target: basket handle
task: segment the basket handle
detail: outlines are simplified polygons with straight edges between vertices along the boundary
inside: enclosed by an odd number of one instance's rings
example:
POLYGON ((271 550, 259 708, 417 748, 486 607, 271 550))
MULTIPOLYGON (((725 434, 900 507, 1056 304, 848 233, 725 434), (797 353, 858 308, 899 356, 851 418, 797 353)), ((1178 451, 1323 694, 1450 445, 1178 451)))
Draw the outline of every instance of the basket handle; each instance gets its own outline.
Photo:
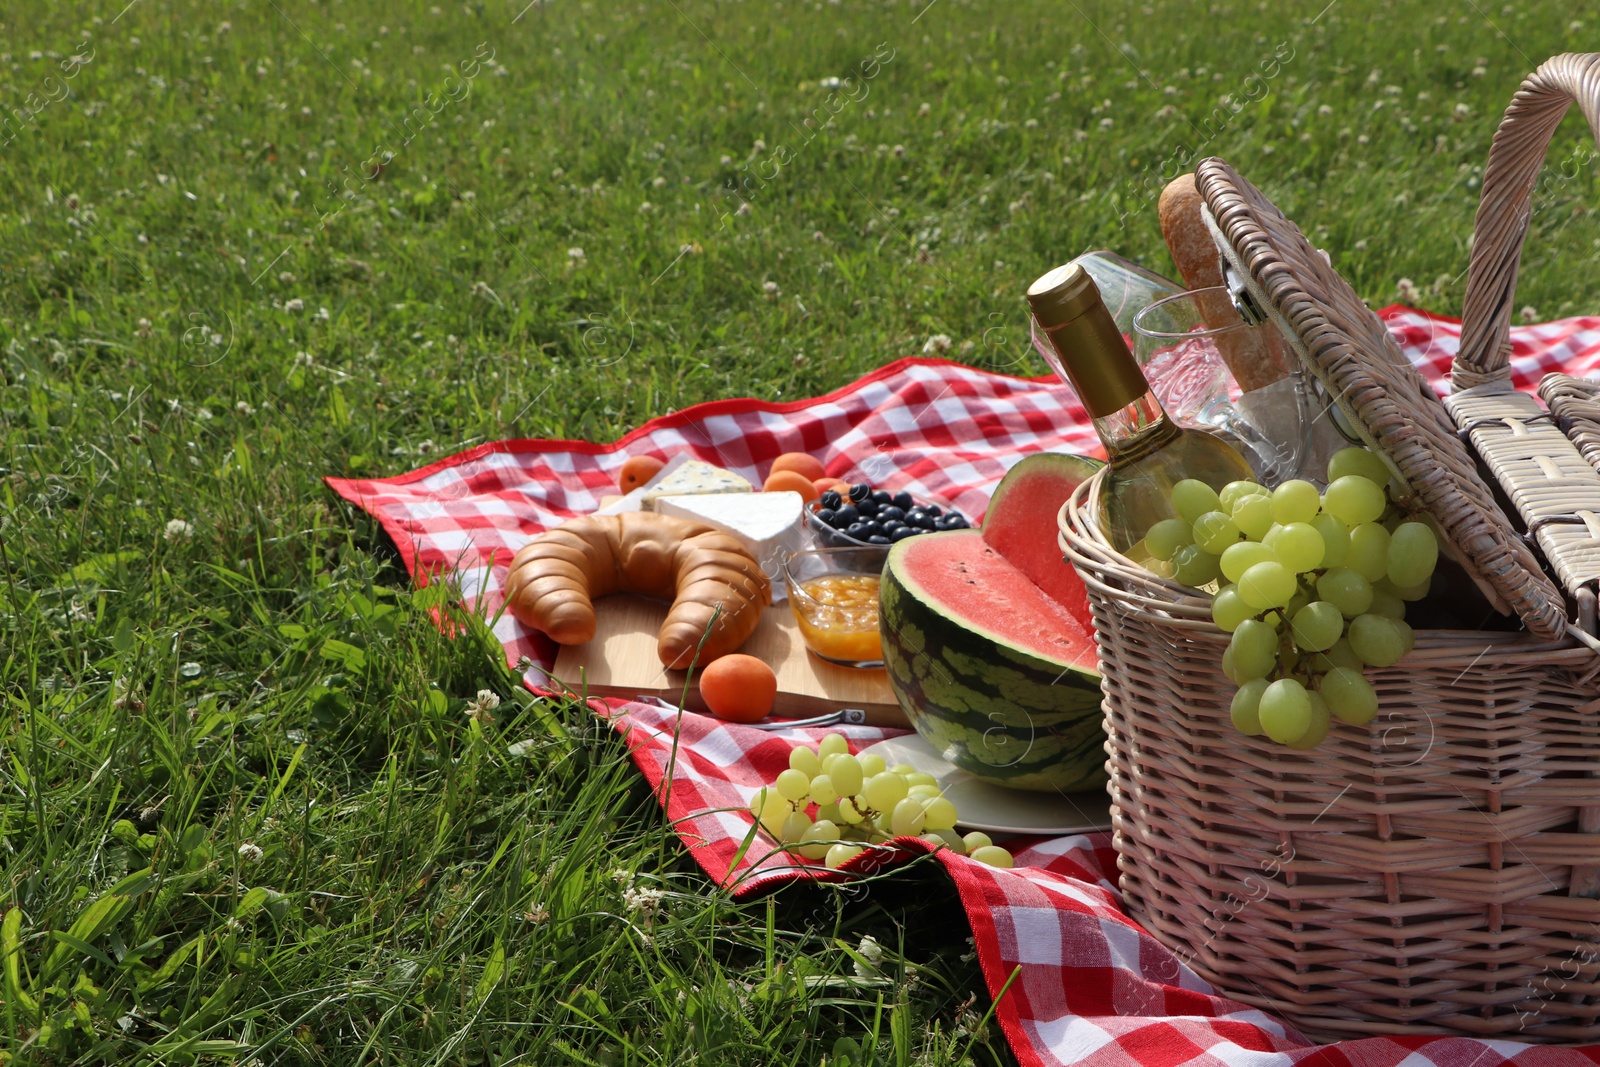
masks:
POLYGON ((1551 58, 1525 79, 1511 102, 1492 141, 1477 214, 1462 316, 1463 322, 1460 345, 1451 374, 1452 391, 1509 380, 1509 328, 1520 257, 1530 219, 1532 193, 1553 135, 1572 102, 1576 101, 1600 143, 1600 53, 1567 53, 1551 58))

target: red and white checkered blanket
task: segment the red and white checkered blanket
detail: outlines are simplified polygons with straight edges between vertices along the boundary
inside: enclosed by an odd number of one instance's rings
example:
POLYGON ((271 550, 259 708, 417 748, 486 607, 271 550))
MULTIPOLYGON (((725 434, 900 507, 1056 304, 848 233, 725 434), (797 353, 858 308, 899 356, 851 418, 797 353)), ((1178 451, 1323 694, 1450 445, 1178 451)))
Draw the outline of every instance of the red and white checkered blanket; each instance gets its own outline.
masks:
MULTIPOLYGON (((782 451, 807 451, 823 459, 829 475, 915 493, 980 517, 996 482, 1021 456, 1038 451, 1090 452, 1099 444, 1081 406, 1052 379, 1018 379, 932 359, 904 359, 824 397, 782 405, 740 398, 708 403, 654 420, 614 444, 519 440, 484 445, 396 479, 328 481, 336 492, 380 521, 419 584, 445 576, 459 582, 469 606, 493 619, 502 605, 501 586, 511 554, 535 533, 599 506, 627 455, 669 456, 686 451, 755 480, 782 451)), ((1032 1067, 1061 1064, 1262 1067, 1315 1063, 1375 1067, 1494 1067, 1509 1062, 1535 1067, 1600 1063, 1600 1045, 1576 1049, 1457 1038, 1370 1038, 1317 1046, 1279 1019, 1221 996, 1122 912, 1108 834, 1014 843, 1017 869, 999 871, 944 852, 934 858, 948 870, 967 912, 986 982, 995 996, 1017 972, 996 1013, 1019 1061, 1032 1067)), ((637 703, 595 704, 625 735, 639 768, 663 800, 672 824, 707 874, 741 895, 800 877, 844 878, 790 859, 752 829, 745 806, 756 787, 773 780, 796 744, 817 744, 824 730, 765 732, 637 703)), ((1579 318, 1513 330, 1515 384, 1529 390, 1550 370, 1588 377, 1600 369, 1600 318, 1579 318)), ((1436 384, 1447 373, 1460 333, 1456 322, 1395 306, 1380 313, 1408 355, 1436 384)), ((493 624, 511 663, 531 659, 530 681, 554 661, 554 645, 506 615, 493 624)), ((857 749, 893 732, 857 726, 842 729, 857 749)), ((924 846, 908 841, 899 856, 908 858, 924 846)))

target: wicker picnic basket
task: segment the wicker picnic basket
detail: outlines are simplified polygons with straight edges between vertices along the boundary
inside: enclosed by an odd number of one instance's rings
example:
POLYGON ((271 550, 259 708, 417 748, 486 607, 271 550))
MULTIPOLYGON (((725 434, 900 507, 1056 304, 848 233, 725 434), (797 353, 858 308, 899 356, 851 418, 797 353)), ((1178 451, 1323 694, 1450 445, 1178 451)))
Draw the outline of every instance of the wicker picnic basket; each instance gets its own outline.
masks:
POLYGON ((1220 159, 1202 162, 1196 177, 1220 251, 1242 284, 1239 296, 1278 327, 1359 436, 1387 457, 1418 505, 1434 515, 1461 567, 1456 584, 1475 583, 1492 609, 1477 629, 1418 629, 1415 649, 1394 667, 1366 672, 1381 696, 1379 717, 1365 729, 1338 724, 1321 747, 1305 753, 1239 734, 1228 719, 1233 688, 1218 666, 1228 637, 1211 623, 1209 597, 1151 574, 1111 549, 1090 518, 1091 481, 1060 512, 1061 546, 1086 582, 1100 646, 1115 840, 1127 909, 1197 973, 1239 1000, 1283 1016, 1315 1038, 1443 1032, 1547 1042, 1600 1042, 1600 644, 1592 634, 1600 551, 1600 476, 1535 400, 1512 389, 1507 374, 1508 322, 1533 183, 1554 128, 1574 97, 1600 132, 1600 55, 1560 55, 1525 80, 1493 142, 1479 210, 1453 395, 1443 405, 1366 306, 1288 219, 1220 159))

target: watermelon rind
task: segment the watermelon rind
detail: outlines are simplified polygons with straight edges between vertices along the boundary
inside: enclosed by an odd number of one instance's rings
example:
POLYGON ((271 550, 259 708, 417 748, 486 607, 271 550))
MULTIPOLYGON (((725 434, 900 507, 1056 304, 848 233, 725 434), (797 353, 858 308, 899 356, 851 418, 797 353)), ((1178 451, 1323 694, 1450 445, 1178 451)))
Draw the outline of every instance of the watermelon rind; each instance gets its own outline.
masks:
MULTIPOLYGON (((880 614, 884 659, 891 687, 916 731, 950 762, 984 781, 1021 790, 1073 792, 1102 786, 1106 781, 1100 676, 1087 664, 1039 654, 961 616, 958 607, 944 604, 919 582, 906 561, 917 541, 940 537, 972 537, 969 530, 903 540, 890 551, 880 586, 880 614)), ((1029 581, 1019 570, 1015 581, 1029 581)))

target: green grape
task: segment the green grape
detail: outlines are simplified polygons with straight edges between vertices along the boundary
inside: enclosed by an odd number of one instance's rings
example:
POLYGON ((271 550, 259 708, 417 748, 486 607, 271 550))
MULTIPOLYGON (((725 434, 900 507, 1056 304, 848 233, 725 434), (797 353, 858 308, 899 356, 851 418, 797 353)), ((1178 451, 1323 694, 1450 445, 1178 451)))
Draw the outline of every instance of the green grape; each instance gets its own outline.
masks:
POLYGON ((1178 551, 1173 560, 1175 580, 1182 584, 1196 588, 1202 587, 1216 580, 1221 575, 1217 556, 1207 552, 1197 545, 1188 545, 1178 551))
POLYGON ((1381 487, 1385 487, 1392 477, 1389 468, 1379 456, 1362 447, 1349 447, 1333 454, 1328 462, 1327 475, 1330 483, 1346 476, 1361 476, 1381 487))
POLYGON ((1338 667, 1346 667, 1359 671, 1365 666, 1363 662, 1350 646, 1347 638, 1341 637, 1330 649, 1311 657, 1310 666, 1313 671, 1326 672, 1338 667))
POLYGON ((1226 632, 1233 633, 1242 622, 1254 616, 1256 612, 1239 597, 1235 589, 1231 586, 1219 592, 1213 600, 1213 620, 1219 628, 1226 632))
POLYGON ((862 787, 861 794, 868 806, 878 811, 890 811, 898 803, 908 795, 908 785, 904 778, 891 772, 883 772, 866 781, 862 787))
POLYGON ((979 831, 972 831, 962 836, 962 841, 965 849, 969 854, 976 849, 993 845, 992 839, 986 833, 979 831))
POLYGON ((1210 485, 1195 479, 1183 479, 1173 486, 1170 495, 1172 505, 1185 522, 1193 523, 1205 512, 1219 510, 1219 498, 1217 493, 1210 485))
POLYGON ((1312 707, 1307 691, 1299 681, 1285 678, 1270 683, 1260 697, 1259 708, 1260 723, 1267 736, 1278 743, 1287 743, 1305 734, 1312 724, 1313 716, 1312 707))
POLYGON ((961 836, 952 828, 926 830, 922 837, 932 843, 936 842, 959 854, 966 855, 967 849, 961 836))
POLYGON ((812 820, 803 812, 793 811, 783 821, 777 836, 781 843, 787 845, 799 843, 812 825, 812 820))
POLYGON ((821 760, 831 755, 848 753, 848 742, 842 734, 831 733, 824 736, 819 745, 818 754, 821 760))
POLYGON ((1320 599, 1334 604, 1347 619, 1365 613, 1371 603, 1373 592, 1371 584, 1362 574, 1345 567, 1330 569, 1317 580, 1316 589, 1320 599))
POLYGON ((810 780, 803 771, 790 768, 785 770, 778 775, 775 783, 778 793, 785 799, 796 803, 809 795, 810 780))
POLYGON ((1360 615, 1350 621, 1348 638, 1352 649, 1367 664, 1378 667, 1389 667, 1405 655, 1405 640, 1398 628, 1406 625, 1402 622, 1384 616, 1367 613, 1360 615))
POLYGON ((1339 520, 1330 515, 1320 514, 1309 524, 1321 535, 1324 545, 1324 554, 1321 566, 1325 568, 1337 567, 1345 564, 1349 551, 1349 528, 1339 520))
POLYGON ((1383 583, 1373 585, 1373 599, 1366 613, 1380 615, 1397 620, 1402 620, 1406 613, 1405 602, 1396 594, 1390 590, 1382 587, 1383 583))
POLYGON ((1411 652, 1415 645, 1415 635, 1411 626, 1402 619, 1391 620, 1395 631, 1402 643, 1403 650, 1402 656, 1411 652))
POLYGON ((900 801, 894 806, 890 819, 890 831, 896 836, 916 836, 922 832, 925 818, 925 804, 921 801, 907 798, 900 801))
POLYGON ((1287 743, 1289 747, 1301 750, 1308 750, 1316 747, 1327 737, 1331 727, 1330 709, 1323 697, 1313 690, 1306 693, 1310 706, 1310 724, 1305 733, 1287 743))
POLYGON ((1251 736, 1258 736, 1263 733, 1259 715, 1260 698, 1270 683, 1264 678, 1258 678, 1247 682, 1238 689, 1230 705, 1230 717, 1233 724, 1241 733, 1251 736))
POLYGON ((912 764, 902 762, 888 768, 892 772, 903 777, 917 773, 916 769, 912 764))
POLYGON ((1397 586, 1407 587, 1429 582, 1433 573, 1439 556, 1438 543, 1432 529, 1422 522, 1408 521, 1400 524, 1392 534, 1387 550, 1387 568, 1389 576, 1397 586))
POLYGON ((909 786, 915 786, 919 785, 932 786, 937 784, 937 780, 933 775, 920 771, 915 771, 911 773, 902 775, 909 786))
POLYGON ((1398 586, 1391 582, 1387 583, 1390 591, 1404 601, 1411 602, 1422 600, 1428 595, 1431 587, 1431 579, 1412 586, 1398 586))
POLYGON ((1262 542, 1275 553, 1282 564, 1294 573, 1307 573, 1322 565, 1326 549, 1320 533, 1309 523, 1296 522, 1288 525, 1278 525, 1269 530, 1262 542))
POLYGON ((820 821, 825 820, 842 827, 845 823, 838 802, 826 804, 818 804, 816 819, 820 821))
POLYGON ((1217 510, 1203 515, 1194 522, 1192 529, 1194 543, 1212 555, 1220 556, 1228 547, 1239 542, 1243 536, 1238 527, 1228 515, 1217 510))
POLYGON ((832 785, 840 797, 854 797, 862 791, 863 777, 861 765, 857 758, 848 754, 841 754, 833 757, 825 766, 832 785))
POLYGON ((1219 501, 1222 506, 1219 510, 1231 513, 1241 498, 1251 495, 1270 496, 1269 491, 1259 484, 1249 480, 1239 480, 1226 484, 1219 494, 1219 501))
POLYGON ((762 787, 753 797, 750 804, 750 810, 768 833, 775 837, 780 837, 784 822, 793 811, 792 805, 778 794, 775 788, 762 787))
POLYGON ((930 800, 942 794, 937 784, 914 784, 909 787, 906 795, 917 799, 930 800))
POLYGON ((1351 547, 1344 566, 1359 572, 1371 582, 1375 582, 1386 576, 1388 569, 1388 550, 1391 538, 1387 530, 1379 524, 1370 522, 1354 527, 1351 532, 1351 547))
POLYGON ((883 772, 887 769, 886 764, 882 756, 871 752, 862 754, 857 757, 864 779, 869 778, 883 772))
POLYGON ((1373 522, 1382 515, 1387 505, 1387 499, 1383 488, 1364 477, 1353 475, 1347 475, 1331 482, 1324 495, 1324 510, 1351 527, 1373 522))
POLYGON ((1273 524, 1271 498, 1263 495, 1248 495, 1238 501, 1231 513, 1232 519, 1243 535, 1250 541, 1261 541, 1273 524))
POLYGON ((820 774, 810 780, 809 787, 810 798, 820 806, 833 805, 839 800, 839 794, 833 783, 830 775, 820 774))
POLYGON ((1317 601, 1307 605, 1292 616, 1291 635, 1297 648, 1306 652, 1321 652, 1332 648, 1344 632, 1344 619, 1340 609, 1333 604, 1325 601, 1317 601))
POLYGON ((1376 693, 1359 668, 1340 666, 1325 672, 1320 683, 1320 690, 1332 714, 1344 722, 1358 726, 1364 726, 1371 722, 1376 715, 1379 705, 1376 693))
POLYGON ((1230 546, 1219 559, 1219 568, 1228 581, 1236 583, 1249 567, 1262 562, 1280 562, 1270 548, 1261 543, 1246 541, 1230 546))
POLYGON ((1220 668, 1224 676, 1234 685, 1238 686, 1249 680, 1240 675, 1234 664, 1234 649, 1231 642, 1224 650, 1220 660, 1220 668))
POLYGON ((836 825, 829 821, 819 819, 806 829, 800 840, 799 854, 808 859, 815 860, 823 859, 833 844, 838 841, 839 831, 836 825))
POLYGON ((864 851, 862 846, 840 842, 829 847, 825 856, 824 863, 829 868, 839 868, 846 864, 864 851))
POLYGON ((1182 519, 1165 519, 1152 525, 1145 535, 1144 541, 1146 548, 1152 557, 1158 560, 1169 561, 1179 549, 1194 542, 1194 537, 1189 523, 1182 519))
POLYGON ((1310 523, 1319 513, 1321 503, 1320 494, 1315 485, 1307 481, 1297 479, 1284 482, 1273 491, 1271 499, 1271 509, 1273 521, 1284 526, 1310 523))
POLYGON ((1237 592, 1246 604, 1259 610, 1285 606, 1295 594, 1298 585, 1294 573, 1280 563, 1269 561, 1254 564, 1242 574, 1237 583, 1237 592))
POLYGON ((1246 681, 1264 677, 1277 665, 1279 638, 1277 630, 1269 624, 1255 619, 1249 619, 1240 624, 1233 634, 1229 648, 1232 653, 1232 664, 1235 671, 1246 681))
POLYGON ((846 825, 853 826, 864 822, 864 815, 860 812, 851 798, 842 796, 835 806, 838 810, 839 818, 836 822, 841 822, 846 825))
POLYGON ((816 752, 806 746, 797 746, 791 750, 788 761, 788 766, 806 775, 808 779, 813 778, 821 772, 820 760, 816 752))
POLYGON ((940 795, 927 802, 923 810, 925 830, 948 830, 953 829, 958 816, 956 807, 950 800, 940 795))
POLYGON ((970 858, 986 865, 998 868, 1009 869, 1014 868, 1014 858, 1007 849, 990 844, 971 850, 968 854, 970 858))

